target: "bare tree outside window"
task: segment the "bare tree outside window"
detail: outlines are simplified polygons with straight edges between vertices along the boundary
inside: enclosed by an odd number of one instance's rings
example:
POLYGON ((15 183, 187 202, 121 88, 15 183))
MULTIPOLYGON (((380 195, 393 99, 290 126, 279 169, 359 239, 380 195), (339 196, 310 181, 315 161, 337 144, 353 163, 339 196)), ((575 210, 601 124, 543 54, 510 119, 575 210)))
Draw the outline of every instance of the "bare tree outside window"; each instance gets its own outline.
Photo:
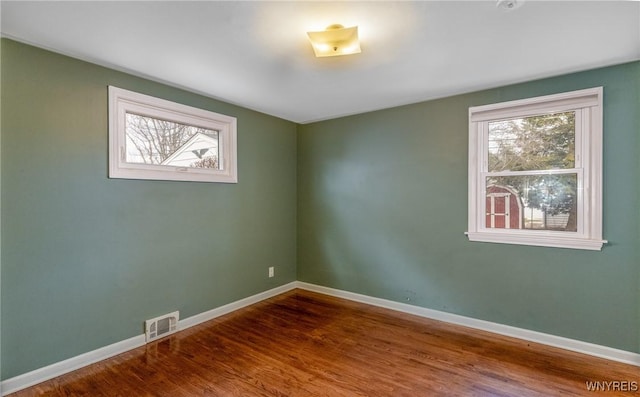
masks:
POLYGON ((219 169, 218 132, 213 130, 135 114, 126 113, 126 162, 135 163, 201 168, 219 169))
POLYGON ((198 160, 191 164, 191 167, 198 168, 212 168, 217 169, 219 168, 218 159, 219 158, 215 157, 211 156, 212 157, 207 157, 203 158, 200 160, 198 160))

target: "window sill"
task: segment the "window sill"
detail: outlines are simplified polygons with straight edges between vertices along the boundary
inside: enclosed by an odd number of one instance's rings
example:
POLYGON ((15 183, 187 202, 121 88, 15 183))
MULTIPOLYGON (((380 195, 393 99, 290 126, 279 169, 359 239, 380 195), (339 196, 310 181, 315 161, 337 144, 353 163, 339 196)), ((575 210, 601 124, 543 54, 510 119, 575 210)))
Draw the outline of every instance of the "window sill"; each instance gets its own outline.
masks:
POLYGON ((556 236, 542 235, 522 234, 520 235, 511 233, 479 232, 465 232, 470 241, 496 243, 525 245, 575 249, 590 250, 600 251, 603 245, 608 242, 605 240, 597 240, 584 238, 556 236))
POLYGON ((132 164, 122 163, 120 164, 111 164, 110 169, 109 178, 122 179, 153 180, 188 181, 199 182, 222 183, 238 183, 237 173, 228 171, 223 171, 185 167, 159 166, 158 165, 150 166, 142 164, 132 164))

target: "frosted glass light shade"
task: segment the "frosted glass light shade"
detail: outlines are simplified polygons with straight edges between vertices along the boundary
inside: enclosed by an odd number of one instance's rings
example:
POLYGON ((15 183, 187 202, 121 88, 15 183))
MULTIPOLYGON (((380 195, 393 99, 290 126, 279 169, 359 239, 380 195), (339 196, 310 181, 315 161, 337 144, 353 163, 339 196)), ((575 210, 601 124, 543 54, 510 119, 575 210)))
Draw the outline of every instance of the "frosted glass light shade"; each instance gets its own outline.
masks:
POLYGON ((316 57, 322 57, 346 55, 360 53, 361 51, 360 44, 358 38, 358 30, 357 26, 346 28, 341 25, 338 24, 334 25, 330 25, 326 30, 318 32, 307 32, 308 36, 313 48, 316 57))

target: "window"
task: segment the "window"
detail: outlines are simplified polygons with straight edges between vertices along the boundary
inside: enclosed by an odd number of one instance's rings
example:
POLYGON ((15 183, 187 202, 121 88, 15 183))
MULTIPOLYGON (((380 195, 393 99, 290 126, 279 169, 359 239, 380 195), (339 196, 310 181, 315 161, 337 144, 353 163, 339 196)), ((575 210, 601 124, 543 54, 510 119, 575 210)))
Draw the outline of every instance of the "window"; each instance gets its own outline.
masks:
POLYGON ((109 115, 110 119, 109 132, 110 149, 109 158, 109 178, 115 178, 237 183, 236 118, 109 86, 109 115))
POLYGON ((474 241, 531 245, 593 250, 600 250, 606 241, 602 240, 602 95, 603 91, 601 87, 560 94, 469 108, 469 192, 468 239, 474 241))

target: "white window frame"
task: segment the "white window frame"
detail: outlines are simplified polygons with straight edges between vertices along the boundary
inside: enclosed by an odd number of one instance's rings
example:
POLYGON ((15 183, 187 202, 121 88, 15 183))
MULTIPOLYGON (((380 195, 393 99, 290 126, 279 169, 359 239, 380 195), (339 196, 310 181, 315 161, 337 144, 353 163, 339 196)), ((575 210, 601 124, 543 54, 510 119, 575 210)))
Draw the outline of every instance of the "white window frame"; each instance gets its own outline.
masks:
POLYGON ((466 234, 470 241, 595 250, 600 250, 607 241, 602 239, 602 150, 603 144, 602 117, 603 87, 595 88, 469 108, 468 230, 466 234), (573 232, 523 229, 493 229, 485 226, 486 218, 486 175, 488 171, 488 123, 492 121, 546 114, 558 113, 568 111, 576 111, 576 164, 572 172, 578 175, 577 231, 573 232))
POLYGON ((109 178, 208 182, 237 183, 237 122, 236 118, 146 95, 111 86, 109 86, 109 178), (140 115, 218 131, 219 160, 222 170, 215 169, 184 167, 165 165, 130 163, 126 162, 125 150, 126 134, 126 113, 134 113, 140 115))

